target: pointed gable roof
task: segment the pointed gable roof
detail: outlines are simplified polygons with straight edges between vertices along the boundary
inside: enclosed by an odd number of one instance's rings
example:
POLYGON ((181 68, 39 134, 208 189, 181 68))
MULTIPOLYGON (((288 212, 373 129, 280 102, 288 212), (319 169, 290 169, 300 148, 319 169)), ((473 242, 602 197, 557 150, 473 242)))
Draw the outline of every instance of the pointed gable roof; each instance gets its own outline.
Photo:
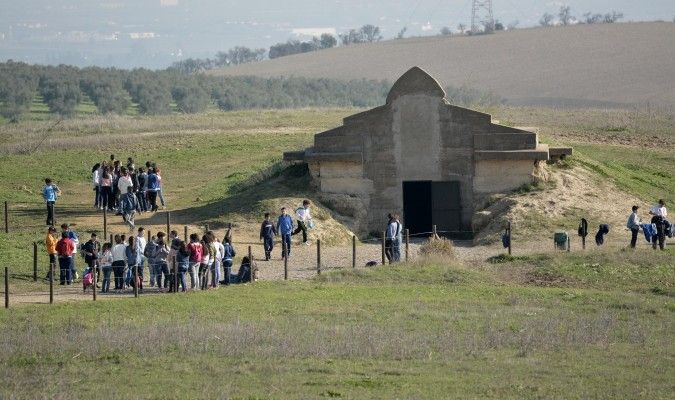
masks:
POLYGON ((386 103, 388 104, 400 96, 412 94, 426 94, 443 98, 446 96, 445 92, 438 82, 429 74, 419 67, 415 66, 402 75, 395 83, 387 96, 386 103))

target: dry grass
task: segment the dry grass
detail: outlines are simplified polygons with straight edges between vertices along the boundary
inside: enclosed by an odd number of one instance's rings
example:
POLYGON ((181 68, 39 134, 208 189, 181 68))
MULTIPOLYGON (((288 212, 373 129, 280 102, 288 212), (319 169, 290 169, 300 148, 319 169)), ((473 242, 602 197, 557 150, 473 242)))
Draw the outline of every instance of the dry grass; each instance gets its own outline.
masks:
POLYGON ((675 51, 675 24, 654 22, 588 25, 550 28, 521 29, 492 35, 414 38, 351 46, 292 56, 236 67, 231 67, 213 72, 220 75, 295 76, 352 79, 366 78, 395 80, 409 68, 416 65, 426 69, 444 85, 466 86, 496 93, 514 104, 573 107, 624 107, 630 104, 662 104, 671 108, 675 102, 675 63, 672 55, 675 51), (485 62, 488 54, 491 62, 485 62))
POLYGON ((420 256, 426 259, 433 260, 440 260, 446 263, 455 260, 456 258, 453 242, 445 238, 434 238, 432 237, 420 247, 419 252, 420 256))

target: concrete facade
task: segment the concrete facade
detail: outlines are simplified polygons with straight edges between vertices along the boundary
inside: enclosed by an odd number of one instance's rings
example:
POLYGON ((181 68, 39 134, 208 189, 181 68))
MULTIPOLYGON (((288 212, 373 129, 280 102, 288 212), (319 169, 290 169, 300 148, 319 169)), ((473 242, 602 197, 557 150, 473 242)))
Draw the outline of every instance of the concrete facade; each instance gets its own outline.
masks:
POLYGON ((338 212, 353 216, 352 227, 357 233, 380 231, 389 212, 398 212, 406 225, 403 200, 403 181, 460 182, 461 230, 471 233, 474 229, 473 214, 481 208, 484 200, 490 194, 512 190, 534 181, 537 163, 550 159, 548 146, 538 143, 537 133, 491 123, 490 115, 449 104, 445 98, 445 92, 435 79, 416 66, 404 74, 393 86, 384 105, 346 118, 342 126, 315 135, 314 146, 303 151, 285 154, 285 159, 292 161, 302 160, 308 164, 314 182, 326 200, 337 208, 338 212))

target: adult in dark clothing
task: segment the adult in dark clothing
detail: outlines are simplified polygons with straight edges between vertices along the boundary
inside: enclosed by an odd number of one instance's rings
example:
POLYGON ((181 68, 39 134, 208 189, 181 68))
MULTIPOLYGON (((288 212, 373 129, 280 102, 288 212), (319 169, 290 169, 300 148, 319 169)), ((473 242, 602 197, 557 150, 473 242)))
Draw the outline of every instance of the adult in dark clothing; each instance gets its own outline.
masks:
MULTIPOLYGON (((241 283, 246 283, 251 282, 252 276, 256 272, 252 272, 251 263, 247 255, 242 260, 238 273, 238 274, 234 275, 230 275, 230 283, 234 284, 241 283)), ((255 265, 252 269, 255 271, 255 265)))
POLYGON ((138 201, 140 209, 143 213, 147 211, 147 205, 145 192, 146 188, 147 180, 147 175, 141 166, 136 174, 137 185, 136 188, 136 194, 138 201))
POLYGON ((656 249, 658 239, 658 245, 661 250, 664 250, 665 246, 665 234, 666 226, 667 210, 665 206, 665 201, 661 198, 657 204, 650 210, 649 214, 652 215, 651 223, 656 225, 657 231, 656 240, 653 238, 652 243, 653 249, 656 249))
POLYGON ((85 262, 93 272, 94 268, 96 268, 97 283, 99 281, 101 274, 101 270, 98 261, 101 248, 100 242, 98 242, 96 233, 92 233, 90 239, 82 247, 82 252, 85 258, 85 262))
POLYGON ((273 223, 270 219, 270 214, 266 212, 264 216, 265 218, 262 223, 260 231, 260 239, 263 240, 263 244, 265 255, 266 262, 270 260, 274 245, 274 238, 277 233, 276 228, 273 223))

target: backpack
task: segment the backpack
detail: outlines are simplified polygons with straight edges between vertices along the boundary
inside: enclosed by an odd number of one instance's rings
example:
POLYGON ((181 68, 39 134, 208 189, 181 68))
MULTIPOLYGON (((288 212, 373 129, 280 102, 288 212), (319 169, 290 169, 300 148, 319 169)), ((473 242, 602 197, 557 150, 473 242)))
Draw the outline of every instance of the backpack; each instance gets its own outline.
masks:
POLYGON ((91 272, 87 272, 84 276, 82 281, 83 285, 85 288, 89 286, 93 285, 93 275, 91 272))
POLYGON ((155 258, 157 245, 155 242, 151 241, 149 242, 148 242, 144 250, 143 254, 146 258, 151 259, 155 258))
POLYGON ((190 261, 193 262, 200 262, 203 257, 203 248, 199 242, 193 242, 188 245, 188 246, 190 253, 190 261))
POLYGON ((122 204, 122 208, 125 213, 127 213, 131 211, 135 211, 136 207, 135 200, 135 196, 132 194, 131 196, 127 195, 123 196, 122 204))

